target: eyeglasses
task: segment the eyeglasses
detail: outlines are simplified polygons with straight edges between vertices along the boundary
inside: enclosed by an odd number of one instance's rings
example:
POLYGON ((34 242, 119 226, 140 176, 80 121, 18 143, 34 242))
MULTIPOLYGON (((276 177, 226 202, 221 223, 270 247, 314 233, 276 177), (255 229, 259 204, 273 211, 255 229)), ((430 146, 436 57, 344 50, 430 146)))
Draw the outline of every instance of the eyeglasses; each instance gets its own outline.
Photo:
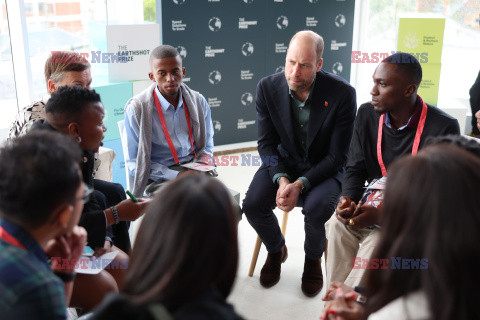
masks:
POLYGON ((85 204, 88 203, 94 190, 94 189, 89 187, 84 183, 83 182, 84 188, 84 192, 83 196, 79 198, 75 198, 73 202, 74 204, 77 200, 78 201, 82 200, 84 205, 85 204))

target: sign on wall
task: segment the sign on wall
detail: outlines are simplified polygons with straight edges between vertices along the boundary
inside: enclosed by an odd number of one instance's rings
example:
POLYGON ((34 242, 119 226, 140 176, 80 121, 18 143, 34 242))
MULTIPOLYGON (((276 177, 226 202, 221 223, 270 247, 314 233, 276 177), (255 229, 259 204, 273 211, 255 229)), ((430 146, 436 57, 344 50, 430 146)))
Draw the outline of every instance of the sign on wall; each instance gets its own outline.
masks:
POLYGON ((354 0, 169 0, 161 0, 161 11, 157 11, 157 21, 162 21, 162 29, 163 43, 176 47, 183 59, 183 64, 186 69, 185 83, 205 96, 212 110, 212 118, 215 131, 215 145, 219 145, 257 140, 257 131, 255 100, 256 85, 260 79, 270 74, 283 71, 286 52, 290 38, 298 31, 307 29, 315 31, 324 37, 325 45, 323 70, 336 74, 349 81, 350 75, 354 9, 354 0))
POLYGON ((160 26, 157 24, 144 24, 140 25, 107 25, 107 44, 108 52, 92 52, 92 63, 99 62, 104 63, 108 63, 109 82, 114 82, 136 80, 143 80, 148 78, 150 51, 160 44, 160 26))
POLYGON ((426 17, 400 17, 399 21, 397 41, 397 47, 398 51, 410 53, 417 57, 422 66, 423 75, 421 84, 418 92, 425 102, 433 105, 437 105, 438 99, 439 85, 441 66, 441 60, 443 45, 443 41, 445 25, 445 18, 441 17, 436 18, 426 17))

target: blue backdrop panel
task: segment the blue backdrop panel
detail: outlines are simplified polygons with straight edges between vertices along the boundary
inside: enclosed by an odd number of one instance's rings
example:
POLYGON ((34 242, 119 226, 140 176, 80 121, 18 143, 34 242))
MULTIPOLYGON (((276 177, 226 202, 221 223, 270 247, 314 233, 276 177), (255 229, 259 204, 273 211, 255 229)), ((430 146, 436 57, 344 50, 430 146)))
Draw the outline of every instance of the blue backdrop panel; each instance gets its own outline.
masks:
POLYGON ((117 124, 119 120, 124 120, 124 109, 127 102, 132 96, 132 82, 118 82, 116 83, 111 83, 103 85, 99 85, 94 87, 95 90, 100 96, 105 109, 105 116, 104 123, 107 128, 104 141, 115 140, 120 138, 120 136, 117 124))

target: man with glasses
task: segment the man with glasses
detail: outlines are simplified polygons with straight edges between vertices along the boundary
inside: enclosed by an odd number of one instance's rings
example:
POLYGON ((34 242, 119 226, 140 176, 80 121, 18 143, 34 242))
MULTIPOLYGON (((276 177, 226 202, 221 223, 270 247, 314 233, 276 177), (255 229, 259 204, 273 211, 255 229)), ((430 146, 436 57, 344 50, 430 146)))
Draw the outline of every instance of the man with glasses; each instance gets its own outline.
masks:
POLYGON ((86 244, 87 234, 84 228, 77 226, 85 202, 92 192, 84 187, 78 163, 81 158, 81 149, 67 137, 55 132, 36 132, 8 142, 0 151, 0 313, 3 319, 66 319, 66 309, 71 297, 75 275, 74 269, 70 267, 80 258, 86 244), (53 262, 50 267, 47 256, 51 257, 53 262))

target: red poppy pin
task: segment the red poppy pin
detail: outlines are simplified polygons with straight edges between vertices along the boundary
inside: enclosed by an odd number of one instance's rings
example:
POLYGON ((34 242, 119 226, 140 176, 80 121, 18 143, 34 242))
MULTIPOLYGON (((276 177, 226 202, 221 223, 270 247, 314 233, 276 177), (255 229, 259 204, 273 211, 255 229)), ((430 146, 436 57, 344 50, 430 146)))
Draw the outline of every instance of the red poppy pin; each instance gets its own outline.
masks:
POLYGON ((329 106, 328 105, 328 102, 326 100, 324 103, 325 107, 329 106))

